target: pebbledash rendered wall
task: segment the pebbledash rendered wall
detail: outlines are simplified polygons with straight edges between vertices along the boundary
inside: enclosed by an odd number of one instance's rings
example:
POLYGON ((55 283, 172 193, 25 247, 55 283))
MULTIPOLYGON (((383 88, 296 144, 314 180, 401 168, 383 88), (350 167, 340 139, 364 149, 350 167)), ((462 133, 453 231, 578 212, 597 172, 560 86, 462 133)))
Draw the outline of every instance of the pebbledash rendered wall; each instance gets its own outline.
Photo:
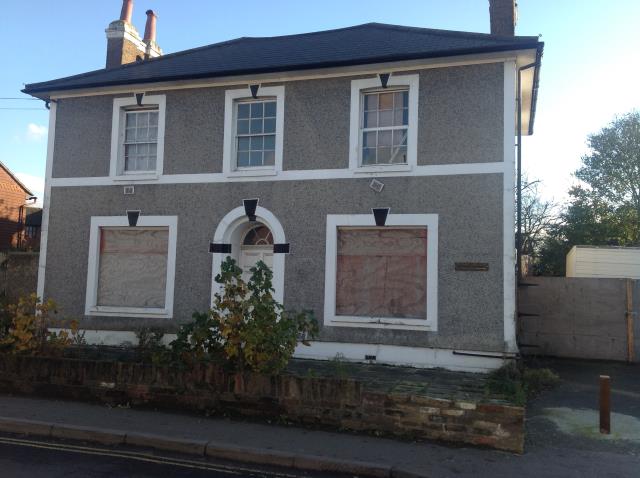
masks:
MULTIPOLYGON (((260 197, 260 205, 273 213, 281 223, 292 251, 286 258, 285 307, 313 309, 321 324, 323 320, 326 215, 331 214, 369 214, 371 207, 389 206, 393 214, 430 213, 439 215, 438 260, 438 332, 335 327, 322 327, 320 340, 491 351, 504 351, 503 205, 504 182, 502 173, 464 175, 378 178, 386 185, 380 194, 368 188, 371 178, 190 184, 136 184, 134 195, 124 196, 122 185, 52 187, 46 265, 45 296, 55 298, 66 317, 84 317, 90 216, 124 215, 126 209, 140 209, 144 215, 178 215, 178 229, 174 304, 174 319, 155 319, 100 317, 82 318, 83 328, 113 330, 133 330, 144 325, 161 326, 172 332, 180 322, 189 321, 193 311, 208 308, 211 286, 211 258, 207 248, 222 217, 249 197, 260 197), (485 262, 490 266, 487 272, 454 271, 455 262, 485 262)), ((499 162, 504 159, 504 66, 500 63, 420 70, 418 165, 499 162)), ((352 77, 322 80, 294 81, 285 83, 284 170, 348 168, 350 84, 352 77)), ((165 174, 222 172, 224 90, 241 86, 165 91, 167 99, 164 168, 165 174)), ((108 176, 113 95, 57 100, 53 178, 108 176)))

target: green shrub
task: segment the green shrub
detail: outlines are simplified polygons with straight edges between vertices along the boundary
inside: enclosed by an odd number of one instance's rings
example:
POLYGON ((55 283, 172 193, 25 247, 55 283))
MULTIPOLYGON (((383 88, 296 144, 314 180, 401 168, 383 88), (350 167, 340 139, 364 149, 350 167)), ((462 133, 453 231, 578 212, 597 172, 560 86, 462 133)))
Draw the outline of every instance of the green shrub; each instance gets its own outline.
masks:
POLYGON ((161 364, 168 361, 168 350, 163 343, 165 333, 162 329, 151 327, 141 327, 136 331, 136 335, 138 343, 136 348, 139 358, 144 362, 149 362, 161 364))
POLYGON ((548 368, 525 368, 523 374, 523 381, 526 386, 526 389, 529 396, 534 396, 545 390, 552 388, 558 384, 559 380, 559 376, 548 368))
POLYGON ((222 345, 222 341, 219 332, 219 325, 210 312, 204 313, 198 312, 194 312, 192 316, 193 321, 181 326, 177 334, 177 338, 170 343, 170 349, 165 357, 177 366, 191 366, 196 363, 201 362, 223 362, 222 345))
POLYGON ((307 345, 307 339, 315 337, 319 327, 311 312, 288 312, 273 298, 272 271, 261 260, 250 270, 251 277, 247 284, 242 278, 242 271, 231 257, 227 257, 215 279, 221 286, 221 291, 214 296, 213 306, 208 313, 193 313, 194 321, 182 326, 175 341, 170 344, 172 359, 188 365, 200 361, 221 361, 237 372, 249 370, 262 373, 278 373, 286 367, 299 341, 307 345))
POLYGON ((12 319, 10 313, 8 309, 8 302, 6 296, 0 296, 0 340, 4 339, 8 333, 10 328, 12 319))

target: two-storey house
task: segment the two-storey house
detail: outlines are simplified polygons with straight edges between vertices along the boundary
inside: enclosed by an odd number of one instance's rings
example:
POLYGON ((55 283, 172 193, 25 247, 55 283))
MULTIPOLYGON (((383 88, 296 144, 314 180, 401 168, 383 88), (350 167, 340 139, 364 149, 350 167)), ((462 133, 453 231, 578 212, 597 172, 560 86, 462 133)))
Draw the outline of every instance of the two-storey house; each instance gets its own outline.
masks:
POLYGON ((232 255, 246 271, 259 259, 273 268, 275 295, 289 309, 313 309, 321 324, 319 339, 297 351, 300 357, 328 359, 340 354, 349 360, 480 370, 496 367, 518 352, 515 334, 515 269, 514 204, 517 124, 522 135, 532 134, 542 44, 537 37, 514 37, 515 9, 513 0, 491 0, 491 35, 370 23, 342 29, 275 37, 245 37, 164 56, 155 39, 155 15, 150 11, 142 39, 131 24, 132 1, 124 0, 121 18, 108 26, 107 68, 56 80, 26 85, 25 92, 46 101, 51 109, 38 295, 55 299, 66 317, 80 317, 88 339, 110 343, 134 340, 134 331, 141 326, 159 326, 171 333, 195 311, 207 309, 217 288, 214 279, 225 256, 232 255))

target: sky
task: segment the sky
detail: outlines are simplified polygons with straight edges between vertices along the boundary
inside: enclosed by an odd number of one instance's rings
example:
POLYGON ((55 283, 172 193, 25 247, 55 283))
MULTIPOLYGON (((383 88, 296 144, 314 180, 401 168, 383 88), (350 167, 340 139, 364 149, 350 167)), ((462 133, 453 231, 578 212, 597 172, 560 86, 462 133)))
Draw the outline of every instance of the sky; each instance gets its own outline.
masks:
MULTIPOLYGON (((587 153, 586 138, 608 124, 615 116, 640 108, 640 66, 638 61, 640 49, 640 0, 517 0, 520 8, 516 35, 540 35, 545 44, 534 136, 523 139, 523 166, 529 178, 541 180, 543 196, 562 202, 570 185, 576 182, 571 174, 579 167, 581 155, 587 153)), ((243 36, 270 36, 338 28, 372 21, 411 26, 481 32, 489 31, 488 0, 339 0, 283 0, 234 2, 214 0, 135 0, 133 22, 141 34, 144 29, 145 11, 151 7, 158 15, 158 41, 165 54, 243 36)), ((3 66, 0 76, 0 98, 29 98, 20 92, 24 84, 48 80, 104 67, 106 48, 105 27, 120 14, 121 0, 31 0, 22 2, 3 2, 0 18, 0 54, 3 66)), ((42 101, 0 99, 0 160, 16 173, 19 178, 40 197, 44 188, 48 116, 42 101)))

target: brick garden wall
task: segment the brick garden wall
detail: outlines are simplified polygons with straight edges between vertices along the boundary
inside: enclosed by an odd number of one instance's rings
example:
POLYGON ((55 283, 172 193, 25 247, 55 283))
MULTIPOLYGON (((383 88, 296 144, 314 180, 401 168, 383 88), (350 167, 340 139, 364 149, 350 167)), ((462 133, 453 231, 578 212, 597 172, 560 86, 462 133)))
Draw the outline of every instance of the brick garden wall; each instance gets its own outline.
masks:
POLYGON ((524 441, 524 408, 497 403, 479 403, 380 391, 367 390, 364 381, 326 377, 319 378, 288 374, 269 376, 254 374, 237 375, 227 373, 217 365, 199 365, 187 371, 138 363, 79 359, 17 356, 4 356, 0 361, 0 391, 134 405, 148 405, 182 410, 219 412, 273 419, 282 419, 313 427, 328 427, 414 439, 432 439, 483 446, 522 453, 524 441))

